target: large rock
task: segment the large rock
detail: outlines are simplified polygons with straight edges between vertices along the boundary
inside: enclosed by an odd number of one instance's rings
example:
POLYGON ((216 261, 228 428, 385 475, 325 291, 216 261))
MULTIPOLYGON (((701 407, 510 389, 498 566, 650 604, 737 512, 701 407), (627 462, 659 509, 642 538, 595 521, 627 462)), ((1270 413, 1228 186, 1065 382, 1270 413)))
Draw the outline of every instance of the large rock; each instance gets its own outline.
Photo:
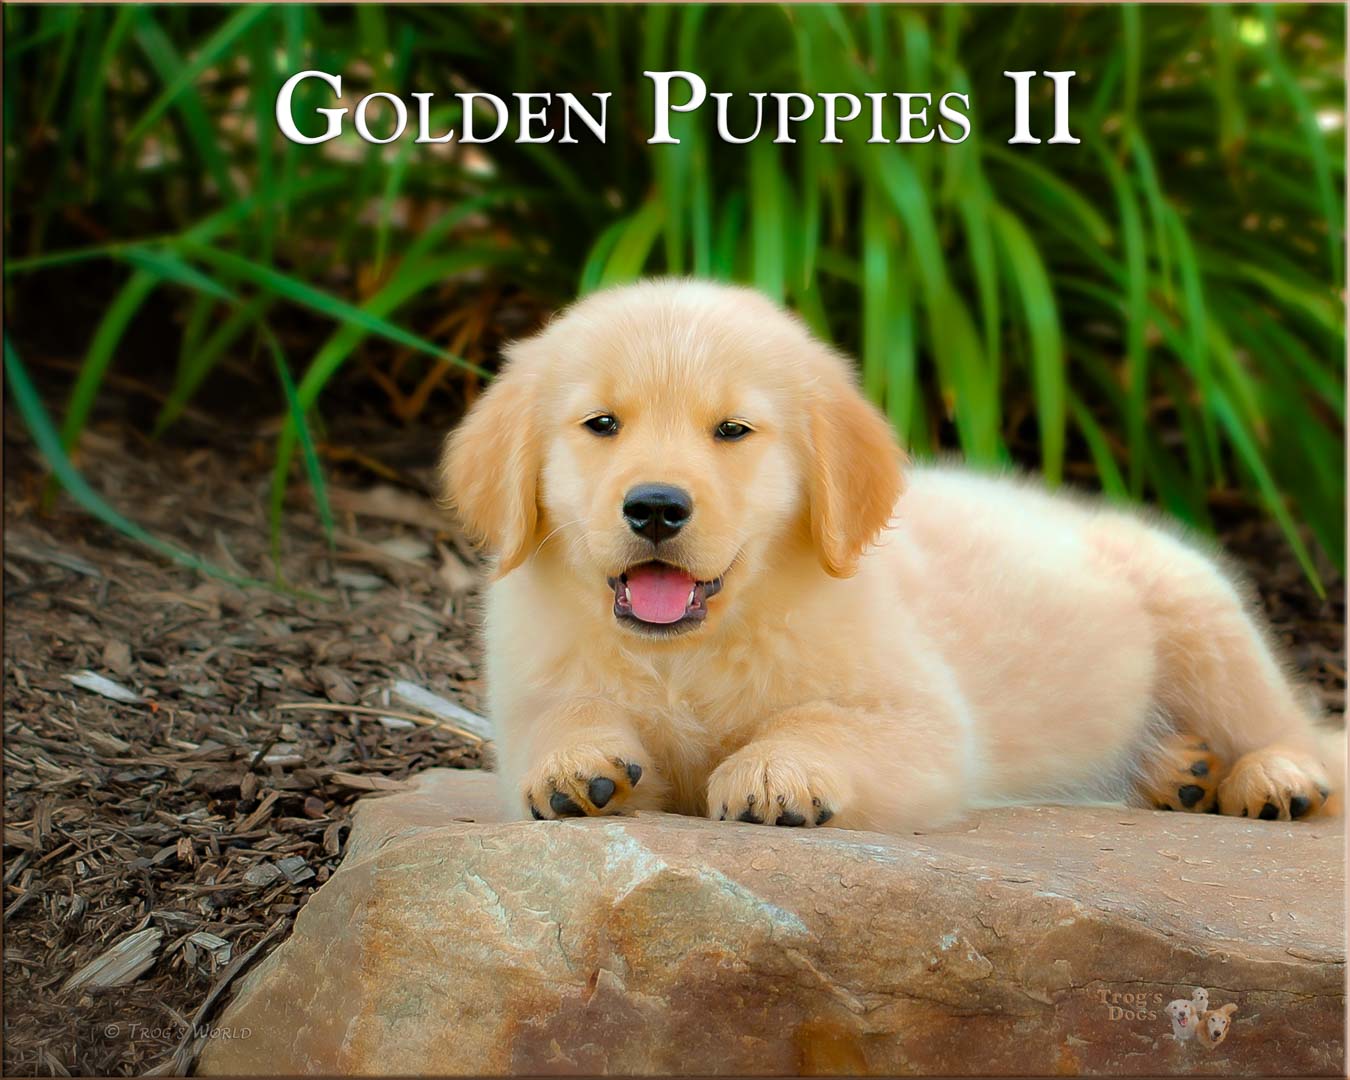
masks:
POLYGON ((922 1073, 975 1074, 1344 1074, 1343 833, 1341 823, 1279 823, 1101 808, 1024 808, 984 812, 942 831, 897 837, 824 829, 805 831, 654 815, 559 822, 491 823, 491 776, 432 770, 412 792, 368 801, 359 810, 346 862, 300 913, 292 937, 247 976, 219 1025, 237 1037, 209 1044, 198 1071, 215 1074, 922 1073), (1212 1005, 1237 1004, 1228 1038, 1214 1050, 1173 1039, 1164 1006, 1207 987, 1212 1005))

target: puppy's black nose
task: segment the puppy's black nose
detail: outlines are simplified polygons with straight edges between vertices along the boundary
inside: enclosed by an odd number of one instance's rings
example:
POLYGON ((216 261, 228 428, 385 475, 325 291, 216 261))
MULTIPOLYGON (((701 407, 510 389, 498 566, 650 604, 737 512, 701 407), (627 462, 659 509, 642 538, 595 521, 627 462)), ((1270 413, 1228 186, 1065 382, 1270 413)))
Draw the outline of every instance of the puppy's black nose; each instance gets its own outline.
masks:
POLYGON ((644 484, 632 488, 625 497, 622 514, 634 532, 656 543, 676 534, 690 518, 693 508, 691 496, 681 488, 665 484, 644 484))

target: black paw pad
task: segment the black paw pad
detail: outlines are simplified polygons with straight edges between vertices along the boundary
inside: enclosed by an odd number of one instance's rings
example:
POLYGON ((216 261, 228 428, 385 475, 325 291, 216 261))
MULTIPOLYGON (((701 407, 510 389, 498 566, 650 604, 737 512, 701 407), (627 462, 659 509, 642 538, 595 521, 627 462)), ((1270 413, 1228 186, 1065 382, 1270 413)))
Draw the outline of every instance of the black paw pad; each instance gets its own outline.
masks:
POLYGON ((550 799, 550 806, 554 812, 560 816, 579 816, 583 814, 582 810, 567 794, 560 792, 554 792, 550 799))
POLYGON ((834 815, 832 810, 823 807, 819 811, 816 817, 816 825, 823 825, 831 819, 834 815))
POLYGON ((607 805, 615 793, 616 785, 614 781, 606 777, 596 777, 590 781, 587 792, 588 797, 595 807, 602 808, 607 805))
POLYGON ((626 772, 631 785, 636 786, 643 774, 643 769, 641 765, 636 763, 628 763, 626 767, 626 772))
POLYGON ((1277 806, 1270 802, 1266 802, 1261 809, 1259 816, 1261 820, 1276 820, 1279 816, 1279 810, 1277 806))
POLYGON ((777 826, 794 827, 804 826, 806 820, 802 814, 791 811, 783 811, 778 817, 775 823, 777 826))
POLYGON ((1205 794, 1203 788, 1197 785, 1184 785, 1179 788, 1177 794, 1179 799, 1184 807, 1190 808, 1196 805, 1205 794))
POLYGON ((763 824, 763 819, 755 815, 752 809, 747 809, 738 816, 736 820, 743 822, 757 824, 763 824))
POLYGON ((1194 762, 1190 767, 1189 770, 1192 775, 1198 777, 1203 777, 1209 775, 1209 764, 1202 760, 1194 762))
POLYGON ((534 820, 544 820, 542 813, 537 808, 531 800, 529 803, 529 809, 534 820))
POLYGON ((1312 806, 1312 802, 1308 797, 1301 795, 1295 795, 1290 800, 1290 812, 1291 818, 1296 819, 1300 818, 1307 814, 1312 806))

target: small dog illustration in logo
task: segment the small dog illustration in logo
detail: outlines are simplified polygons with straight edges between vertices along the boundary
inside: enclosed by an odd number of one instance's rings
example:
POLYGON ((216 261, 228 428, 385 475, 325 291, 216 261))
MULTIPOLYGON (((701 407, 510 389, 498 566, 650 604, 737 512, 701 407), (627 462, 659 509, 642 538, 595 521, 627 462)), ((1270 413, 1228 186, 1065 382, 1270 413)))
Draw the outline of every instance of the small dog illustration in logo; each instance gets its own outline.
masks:
POLYGON ((1211 1051, 1226 1039, 1237 1005, 1230 1003, 1212 1011, 1209 1007, 1209 994, 1206 988, 1196 987, 1190 999, 1179 998, 1169 1003, 1165 1010, 1171 1022, 1173 1037, 1180 1042, 1194 1041, 1211 1051))
POLYGON ((1190 1000, 1182 999, 1176 999, 1169 1003, 1165 1010, 1171 1021, 1173 1037, 1179 1041, 1188 1041, 1195 1037, 1198 1020, 1196 1009, 1190 1000))
POLYGON ((1226 1039, 1231 1025, 1231 1018, 1237 1007, 1236 1004, 1229 1003, 1216 1010, 1207 1011, 1202 1017, 1197 1028, 1197 1041, 1211 1051, 1226 1039))

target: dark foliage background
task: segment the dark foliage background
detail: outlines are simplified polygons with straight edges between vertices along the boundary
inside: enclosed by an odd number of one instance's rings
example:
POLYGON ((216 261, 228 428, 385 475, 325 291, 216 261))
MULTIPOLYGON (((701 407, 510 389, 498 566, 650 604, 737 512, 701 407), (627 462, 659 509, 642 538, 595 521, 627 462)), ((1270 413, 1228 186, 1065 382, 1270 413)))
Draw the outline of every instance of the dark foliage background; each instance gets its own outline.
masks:
MULTIPOLYGON (((77 449, 110 371, 130 370, 162 391, 146 434, 169 433, 188 406, 209 412, 223 364, 252 365, 272 387, 249 406, 280 417, 273 494, 273 533, 284 528, 283 491, 300 469, 325 509, 321 440, 325 401, 339 377, 376 386, 394 423, 424 422, 428 407, 452 417, 494 365, 496 344, 578 293, 648 273, 698 274, 751 283, 794 306, 824 335, 859 355, 865 387, 919 456, 952 446, 978 462, 1019 461, 1123 499, 1152 501, 1203 530, 1222 506, 1252 502, 1277 521, 1306 572, 1316 578, 1312 550, 1344 564, 1344 10, 1338 6, 868 7, 840 6, 284 6, 6 7, 5 204, 8 389, 56 475, 88 509, 143 539, 134 505, 115 509, 79 479, 77 449), (272 109, 282 80, 307 67, 343 73, 348 106, 372 89, 435 92, 434 129, 459 124, 454 90, 614 92, 606 144, 366 145, 351 131, 325 146, 294 146, 277 133, 272 109), (975 133, 961 145, 821 145, 808 133, 795 145, 724 145, 711 136, 711 110, 675 118, 681 146, 648 147, 650 88, 642 69, 694 69, 716 90, 967 91, 975 133), (1007 147, 1013 99, 1006 69, 1072 70, 1074 146, 1007 147)), ((302 125, 317 129, 329 91, 311 80, 296 101, 302 125)), ((1050 103, 1038 97, 1033 120, 1048 135, 1050 103)), ((161 545, 169 556, 207 568, 189 553, 161 545)))

